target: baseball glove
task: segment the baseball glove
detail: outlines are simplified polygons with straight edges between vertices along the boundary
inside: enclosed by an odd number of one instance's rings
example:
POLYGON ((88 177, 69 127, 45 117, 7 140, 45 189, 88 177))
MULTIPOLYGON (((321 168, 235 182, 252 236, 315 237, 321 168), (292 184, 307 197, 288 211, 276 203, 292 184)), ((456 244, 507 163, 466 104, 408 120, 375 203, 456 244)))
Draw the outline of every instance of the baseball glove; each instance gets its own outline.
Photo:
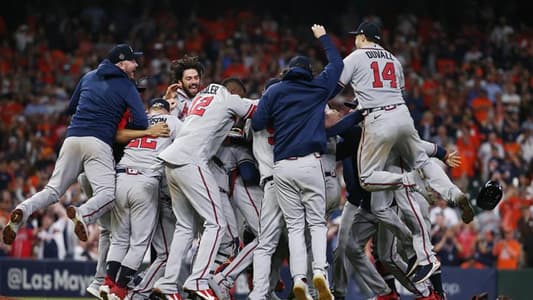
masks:
POLYGON ((489 180, 480 190, 477 199, 477 206, 485 210, 490 210, 494 209, 501 200, 503 195, 503 190, 500 184, 496 181, 489 180))

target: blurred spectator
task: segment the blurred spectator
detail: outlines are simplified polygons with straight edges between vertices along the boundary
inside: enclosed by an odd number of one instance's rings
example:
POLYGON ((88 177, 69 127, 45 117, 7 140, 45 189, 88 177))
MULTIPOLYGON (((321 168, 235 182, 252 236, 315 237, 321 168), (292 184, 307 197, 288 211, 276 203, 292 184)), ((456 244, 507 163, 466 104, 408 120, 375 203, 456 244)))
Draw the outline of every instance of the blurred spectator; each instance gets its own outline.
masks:
POLYGON ((503 233, 503 239, 496 243, 493 254, 497 257, 497 263, 496 267, 500 270, 514 270, 518 269, 522 252, 521 251, 521 246, 518 241, 514 237, 514 231, 510 228, 504 228, 503 233))
POLYGON ((473 258, 479 263, 487 267, 494 267, 496 260, 496 258, 493 252, 494 250, 495 242, 494 231, 486 231, 478 234, 475 246, 475 252, 473 258))
POLYGON ((522 215, 518 222, 519 241, 522 245, 523 250, 525 255, 525 267, 529 268, 533 268, 533 221, 531 207, 522 207, 522 215))
POLYGON ((474 227, 474 223, 467 224, 461 223, 456 227, 457 231, 455 237, 455 241, 460 245, 458 254, 461 259, 464 260, 474 256, 476 239, 477 239, 477 233, 474 227))
MULTIPOLYGON (((37 4, 21 8, 20 18, 0 18, 0 150, 0 225, 15 205, 40 189, 49 177, 68 122, 63 110, 79 77, 95 66, 114 42, 127 40, 145 52, 144 60, 136 75, 149 79, 145 99, 162 96, 170 80, 167 63, 186 54, 198 55, 206 66, 205 82, 218 81, 229 74, 241 77, 249 91, 249 96, 258 95, 266 78, 277 76, 291 57, 298 53, 312 56, 317 69, 321 68, 323 57, 318 56, 305 24, 298 18, 284 18, 281 13, 263 10, 229 11, 212 17, 194 9, 186 12, 164 8, 158 5, 133 7, 127 12, 119 10, 112 18, 107 6, 96 3, 83 7, 77 6, 77 14, 60 16, 55 22, 48 21, 57 1, 52 0, 43 5, 37 4)), ((414 11, 389 24, 383 23, 378 16, 365 16, 363 11, 355 13, 352 5, 331 25, 333 38, 345 56, 353 47, 353 39, 343 34, 352 27, 355 19, 371 19, 379 22, 384 28, 384 40, 405 64, 406 100, 421 137, 449 149, 457 149, 463 160, 461 167, 449 169, 452 180, 474 196, 479 184, 489 178, 500 180, 504 187, 505 197, 498 210, 478 214, 476 224, 481 232, 475 247, 475 256, 481 253, 482 240, 490 230, 497 234, 500 227, 522 228, 523 207, 529 207, 533 198, 533 113, 533 83, 531 59, 531 27, 498 11, 490 22, 478 21, 451 27, 442 25, 442 21, 414 11)), ((62 233, 67 256, 92 260, 97 240, 83 244, 71 239, 72 231, 58 207, 54 212, 58 219, 54 224, 62 233)), ((439 227, 441 248, 447 248, 452 237, 442 238, 447 231, 460 222, 456 211, 441 200, 431 209, 430 218, 434 225, 442 216, 439 227)), ((32 224, 22 229, 24 238, 11 253, 28 257, 33 256, 32 224)), ((62 201, 84 201, 74 186, 70 195, 62 201)), ((520 238, 526 254, 531 248, 521 232, 520 238)))
POLYGON ((434 246, 434 250, 436 253, 442 265, 451 266, 459 266, 461 262, 459 256, 459 252, 462 251, 461 245, 457 241, 455 235, 455 227, 447 228, 444 224, 444 219, 442 215, 437 216, 437 224, 431 234, 431 241, 434 246))
POLYGON ((52 226, 54 221, 53 216, 49 213, 45 213, 41 220, 42 224, 37 233, 37 258, 40 259, 47 258, 58 259, 64 257, 64 246, 59 243, 62 237, 59 231, 52 226), (61 246, 63 249, 59 250, 61 246), (63 251, 62 255, 59 254, 63 251))
POLYGON ((448 206, 446 201, 442 199, 438 199, 435 207, 430 208, 430 220, 432 224, 439 224, 438 219, 442 217, 442 224, 445 228, 449 228, 455 226, 459 223, 459 217, 457 212, 453 209, 448 206))
POLYGON ((28 219, 27 223, 19 228, 16 238, 11 246, 11 250, 10 255, 11 257, 22 258, 30 258, 34 257, 33 249, 35 241, 35 231, 34 226, 30 223, 32 219, 28 219))

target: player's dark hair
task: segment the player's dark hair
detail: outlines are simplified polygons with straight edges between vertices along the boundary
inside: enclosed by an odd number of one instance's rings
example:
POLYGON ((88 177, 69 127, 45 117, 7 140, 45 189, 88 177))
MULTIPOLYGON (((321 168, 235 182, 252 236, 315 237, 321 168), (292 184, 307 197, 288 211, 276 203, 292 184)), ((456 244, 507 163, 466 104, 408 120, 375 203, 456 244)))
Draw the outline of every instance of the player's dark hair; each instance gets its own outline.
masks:
POLYGON ((243 81, 240 79, 236 77, 229 77, 225 79, 224 79, 221 84, 222 85, 226 87, 230 83, 234 83, 240 86, 243 90, 246 95, 246 88, 243 81))
POLYGON ((170 68, 172 72, 174 77, 172 82, 177 82, 182 80, 184 71, 188 69, 195 69, 198 73, 201 78, 204 73, 204 67, 197 56, 192 56, 184 55, 184 57, 180 59, 172 61, 170 68))

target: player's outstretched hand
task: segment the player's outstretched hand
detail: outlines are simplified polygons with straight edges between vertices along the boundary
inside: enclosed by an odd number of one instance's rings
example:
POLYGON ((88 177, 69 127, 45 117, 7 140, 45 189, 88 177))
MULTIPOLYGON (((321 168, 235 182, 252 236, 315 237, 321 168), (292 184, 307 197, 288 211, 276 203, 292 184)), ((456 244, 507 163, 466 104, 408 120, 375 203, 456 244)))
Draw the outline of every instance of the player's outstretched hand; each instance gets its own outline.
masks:
POLYGON ((326 30, 325 30, 324 26, 316 24, 315 24, 311 27, 311 31, 312 29, 314 35, 317 39, 326 34, 326 30))
POLYGON ((168 126, 165 122, 160 122, 147 129, 149 133, 150 136, 157 137, 168 137, 170 134, 170 130, 168 126))
POLYGON ((461 163, 461 156, 456 152, 458 151, 454 150, 447 155, 446 161, 445 161, 448 166, 452 168, 458 167, 461 163))

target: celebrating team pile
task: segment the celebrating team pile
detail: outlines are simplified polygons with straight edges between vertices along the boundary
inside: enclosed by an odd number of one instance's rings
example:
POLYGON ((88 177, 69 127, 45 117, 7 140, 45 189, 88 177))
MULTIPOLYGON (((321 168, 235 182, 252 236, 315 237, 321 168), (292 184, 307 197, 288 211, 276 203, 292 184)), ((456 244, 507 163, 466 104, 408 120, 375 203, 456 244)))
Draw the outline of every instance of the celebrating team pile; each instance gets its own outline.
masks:
MULTIPOLYGON (((322 25, 312 25, 311 31, 323 48, 328 61, 322 72, 314 72, 311 59, 306 56, 293 56, 283 74, 266 82, 261 99, 246 99, 246 87, 239 78, 227 78, 220 83, 202 83, 204 68, 197 58, 187 56, 172 63, 174 81, 162 98, 151 99, 146 113, 134 77, 139 53, 126 44, 115 45, 97 68, 82 77, 71 98, 70 110, 72 118, 51 178, 45 188, 17 206, 3 232, 4 243, 13 244, 18 229, 33 212, 56 202, 77 179, 90 198, 80 207, 67 207, 68 217, 74 222, 75 233, 82 242, 88 238, 87 225, 98 222, 100 227, 99 256, 95 278, 86 291, 100 299, 231 299, 230 290, 240 274, 253 268, 250 300, 279 299, 275 292, 280 283, 279 269, 288 258, 292 280, 291 298, 301 300, 345 299, 348 278, 354 277, 362 290, 380 299, 400 299, 394 283, 396 279, 418 299, 447 299, 442 286, 440 263, 430 242, 428 208, 437 196, 461 210, 463 223, 473 222, 474 211, 466 194, 451 182, 442 168, 429 157, 438 158, 450 167, 460 165, 460 157, 436 145, 420 139, 404 99, 404 77, 401 62, 381 45, 381 32, 377 25, 364 21, 352 33, 355 37, 355 50, 343 59, 322 25), (348 195, 343 211, 333 266, 329 266, 326 259, 328 214, 340 204, 341 190, 336 171, 337 161, 347 159, 351 162, 343 169, 348 195), (342 117, 327 104, 349 83, 354 90, 354 101, 344 103, 352 110, 342 117), (150 247, 155 254, 150 265, 141 271, 143 258, 150 247), (369 239, 374 239, 374 264, 364 252, 369 239), (123 148, 123 153, 114 157, 113 148, 123 148)), ((498 184, 489 183, 477 203, 490 202, 484 209, 492 209, 502 196, 498 184)))

